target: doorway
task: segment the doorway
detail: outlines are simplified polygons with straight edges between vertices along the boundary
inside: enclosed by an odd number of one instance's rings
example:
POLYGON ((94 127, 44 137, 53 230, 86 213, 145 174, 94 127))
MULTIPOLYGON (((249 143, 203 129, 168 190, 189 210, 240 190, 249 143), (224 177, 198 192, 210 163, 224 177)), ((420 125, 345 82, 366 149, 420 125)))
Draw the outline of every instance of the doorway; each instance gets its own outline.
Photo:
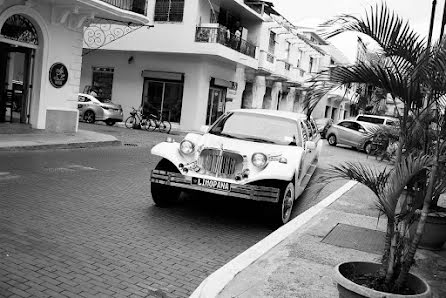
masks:
POLYGON ((208 102, 206 122, 206 125, 210 125, 214 123, 225 111, 226 92, 226 88, 222 88, 210 87, 209 91, 208 102))
POLYGON ((7 43, 0 42, 0 122, 21 123, 29 123, 30 107, 30 85, 32 70, 34 53, 34 49, 15 45, 7 43))

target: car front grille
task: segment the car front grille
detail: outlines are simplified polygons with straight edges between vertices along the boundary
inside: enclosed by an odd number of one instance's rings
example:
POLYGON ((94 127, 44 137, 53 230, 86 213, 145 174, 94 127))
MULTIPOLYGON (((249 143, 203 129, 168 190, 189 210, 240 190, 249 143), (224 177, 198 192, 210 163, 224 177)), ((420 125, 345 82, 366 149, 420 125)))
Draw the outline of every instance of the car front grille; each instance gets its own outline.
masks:
POLYGON ((239 154, 232 152, 216 149, 208 149, 203 150, 200 155, 199 162, 199 166, 206 171, 206 174, 213 175, 217 177, 230 178, 234 178, 236 173, 241 172, 243 165, 243 157, 239 154))

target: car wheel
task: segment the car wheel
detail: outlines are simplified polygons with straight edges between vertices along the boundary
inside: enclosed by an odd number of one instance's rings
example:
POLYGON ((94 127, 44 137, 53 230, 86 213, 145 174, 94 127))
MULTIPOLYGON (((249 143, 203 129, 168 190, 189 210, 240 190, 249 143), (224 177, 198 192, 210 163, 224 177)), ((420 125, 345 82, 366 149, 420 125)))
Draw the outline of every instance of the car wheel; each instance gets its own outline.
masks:
POLYGON ((113 126, 116 122, 116 121, 109 119, 108 119, 105 121, 106 125, 111 126, 113 126))
MULTIPOLYGON (((156 206, 161 207, 168 207, 172 205, 177 202, 181 193, 180 189, 166 185, 152 182, 151 185, 151 190, 152 198, 156 206)), ((166 159, 162 159, 155 168, 157 170, 179 173, 178 169, 169 161, 166 159)))
POLYGON ((335 135, 334 134, 330 134, 332 135, 329 135, 327 140, 328 140, 329 145, 334 146, 337 144, 337 139, 335 135))
POLYGON ((364 147, 364 151, 365 151, 367 155, 370 155, 372 151, 372 144, 371 142, 367 142, 364 147))
POLYGON ((95 114, 94 112, 89 110, 84 113, 84 117, 83 117, 85 122, 90 123, 94 123, 95 121, 95 114))
POLYGON ((276 221, 280 224, 286 224, 291 218, 292 211, 294 203, 294 194, 295 190, 293 182, 288 182, 283 185, 280 189, 280 197, 279 202, 278 202, 276 207, 277 211, 275 217, 276 215, 276 221))

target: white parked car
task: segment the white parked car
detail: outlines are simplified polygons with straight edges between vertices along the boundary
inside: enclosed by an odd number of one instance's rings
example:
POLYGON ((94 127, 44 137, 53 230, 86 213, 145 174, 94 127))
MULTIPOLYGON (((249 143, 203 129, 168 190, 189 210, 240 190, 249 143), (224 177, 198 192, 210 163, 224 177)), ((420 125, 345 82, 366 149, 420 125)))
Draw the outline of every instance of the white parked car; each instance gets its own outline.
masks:
POLYGON ((106 100, 101 100, 91 95, 87 94, 79 93, 78 96, 78 102, 79 118, 83 120, 88 123, 93 123, 96 121, 104 121, 107 125, 112 126, 117 122, 123 122, 123 113, 122 106, 118 104, 115 104, 110 101, 106 100))
POLYGON ((182 190, 194 190, 245 199, 268 202, 273 204, 274 216, 279 223, 287 223, 290 219, 294 201, 304 190, 315 170, 322 146, 322 142, 313 119, 308 121, 306 115, 289 112, 257 109, 243 109, 228 112, 220 117, 203 135, 189 132, 179 144, 171 139, 156 145, 151 149, 151 153, 163 158, 151 173, 151 193, 155 204, 162 207, 169 206, 177 200, 182 190))

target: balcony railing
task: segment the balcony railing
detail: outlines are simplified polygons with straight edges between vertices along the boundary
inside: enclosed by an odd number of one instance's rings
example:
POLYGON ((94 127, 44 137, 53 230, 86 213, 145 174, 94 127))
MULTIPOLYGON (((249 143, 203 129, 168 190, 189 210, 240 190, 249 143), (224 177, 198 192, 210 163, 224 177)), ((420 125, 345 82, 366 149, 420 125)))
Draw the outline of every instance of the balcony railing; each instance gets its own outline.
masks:
POLYGON ((195 41, 198 42, 214 43, 218 43, 235 50, 250 57, 255 58, 256 50, 256 46, 241 38, 231 33, 224 28, 220 27, 197 27, 196 32, 195 41))
POLYGON ((146 0, 100 0, 102 1, 109 4, 122 9, 125 10, 134 12, 139 14, 146 15, 146 0))

